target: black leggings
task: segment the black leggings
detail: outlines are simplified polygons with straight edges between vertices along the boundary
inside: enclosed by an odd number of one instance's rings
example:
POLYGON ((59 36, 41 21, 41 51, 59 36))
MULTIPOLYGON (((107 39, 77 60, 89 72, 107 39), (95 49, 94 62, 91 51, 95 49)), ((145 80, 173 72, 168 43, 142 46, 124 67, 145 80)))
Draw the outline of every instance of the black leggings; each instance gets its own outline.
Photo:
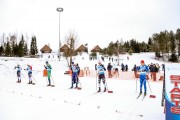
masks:
POLYGON ((104 74, 100 74, 98 78, 98 82, 100 85, 101 82, 101 78, 104 85, 105 83, 105 78, 104 74))

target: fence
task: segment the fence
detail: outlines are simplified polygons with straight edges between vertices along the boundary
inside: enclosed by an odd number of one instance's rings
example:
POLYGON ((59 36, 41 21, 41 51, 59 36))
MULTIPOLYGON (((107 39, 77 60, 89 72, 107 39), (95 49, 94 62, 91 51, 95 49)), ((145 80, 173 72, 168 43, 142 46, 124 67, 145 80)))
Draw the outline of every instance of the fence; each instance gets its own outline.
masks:
MULTIPOLYGON (((117 72, 115 71, 111 71, 112 77, 110 78, 121 80, 136 80, 134 79, 138 78, 138 74, 136 72, 132 71, 126 71, 122 72, 122 71, 117 72)), ((97 72, 94 70, 89 70, 89 68, 87 67, 85 67, 84 70, 81 70, 80 73, 79 77, 90 77, 95 78, 97 76, 97 72)), ((160 72, 155 73, 154 74, 156 77, 156 81, 160 81, 164 79, 164 74, 160 72)), ((148 76, 149 80, 153 80, 152 75, 152 74, 151 72, 148 76)), ((105 77, 108 78, 109 78, 108 73, 108 71, 105 71, 105 77)))

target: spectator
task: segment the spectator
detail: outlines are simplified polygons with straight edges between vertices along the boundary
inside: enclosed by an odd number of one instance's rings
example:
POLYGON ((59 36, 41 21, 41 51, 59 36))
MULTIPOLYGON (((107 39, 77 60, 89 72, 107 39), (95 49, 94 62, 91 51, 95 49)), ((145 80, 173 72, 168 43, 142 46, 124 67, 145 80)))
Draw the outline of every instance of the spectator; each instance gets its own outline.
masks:
POLYGON ((115 73, 116 77, 119 77, 119 74, 117 66, 115 69, 115 73))
POLYGON ((155 64, 153 64, 152 68, 151 66, 152 77, 153 81, 156 81, 156 74, 158 70, 155 64))
POLYGON ((112 67, 111 63, 108 63, 107 69, 108 71, 108 77, 111 78, 112 78, 112 72, 111 74, 112 70, 111 72, 113 65, 112 67))
POLYGON ((121 66, 121 70, 124 71, 124 64, 122 62, 121 66))
POLYGON ((134 70, 134 75, 136 79, 137 77, 137 68, 136 64, 135 64, 132 70, 133 72, 134 70))
POLYGON ((126 63, 125 67, 125 71, 128 71, 128 65, 126 63))
POLYGON ((95 69, 97 72, 97 64, 95 64, 95 69))
POLYGON ((149 66, 150 74, 151 80, 153 78, 152 69, 153 67, 153 63, 152 62, 149 66))

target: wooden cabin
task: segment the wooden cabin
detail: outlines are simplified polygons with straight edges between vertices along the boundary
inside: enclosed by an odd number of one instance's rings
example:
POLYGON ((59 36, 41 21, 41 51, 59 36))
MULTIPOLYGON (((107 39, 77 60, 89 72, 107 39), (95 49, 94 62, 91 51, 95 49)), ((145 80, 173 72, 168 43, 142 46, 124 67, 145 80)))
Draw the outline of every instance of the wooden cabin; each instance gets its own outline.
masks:
POLYGON ((44 47, 39 50, 43 53, 51 53, 52 51, 52 49, 47 45, 44 46, 44 47))

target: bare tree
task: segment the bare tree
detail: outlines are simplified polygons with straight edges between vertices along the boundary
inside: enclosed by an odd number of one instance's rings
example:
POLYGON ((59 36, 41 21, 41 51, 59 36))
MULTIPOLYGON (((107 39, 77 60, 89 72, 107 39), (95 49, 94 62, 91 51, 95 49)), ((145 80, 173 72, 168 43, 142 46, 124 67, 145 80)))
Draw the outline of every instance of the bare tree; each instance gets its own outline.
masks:
POLYGON ((77 53, 76 52, 76 48, 78 44, 78 38, 77 33, 76 35, 74 31, 70 31, 66 37, 65 38, 65 42, 68 46, 69 48, 70 49, 66 51, 65 54, 68 65, 69 66, 71 66, 72 60, 72 56, 76 55, 77 53), (70 59, 70 61, 68 61, 68 56, 70 59))

